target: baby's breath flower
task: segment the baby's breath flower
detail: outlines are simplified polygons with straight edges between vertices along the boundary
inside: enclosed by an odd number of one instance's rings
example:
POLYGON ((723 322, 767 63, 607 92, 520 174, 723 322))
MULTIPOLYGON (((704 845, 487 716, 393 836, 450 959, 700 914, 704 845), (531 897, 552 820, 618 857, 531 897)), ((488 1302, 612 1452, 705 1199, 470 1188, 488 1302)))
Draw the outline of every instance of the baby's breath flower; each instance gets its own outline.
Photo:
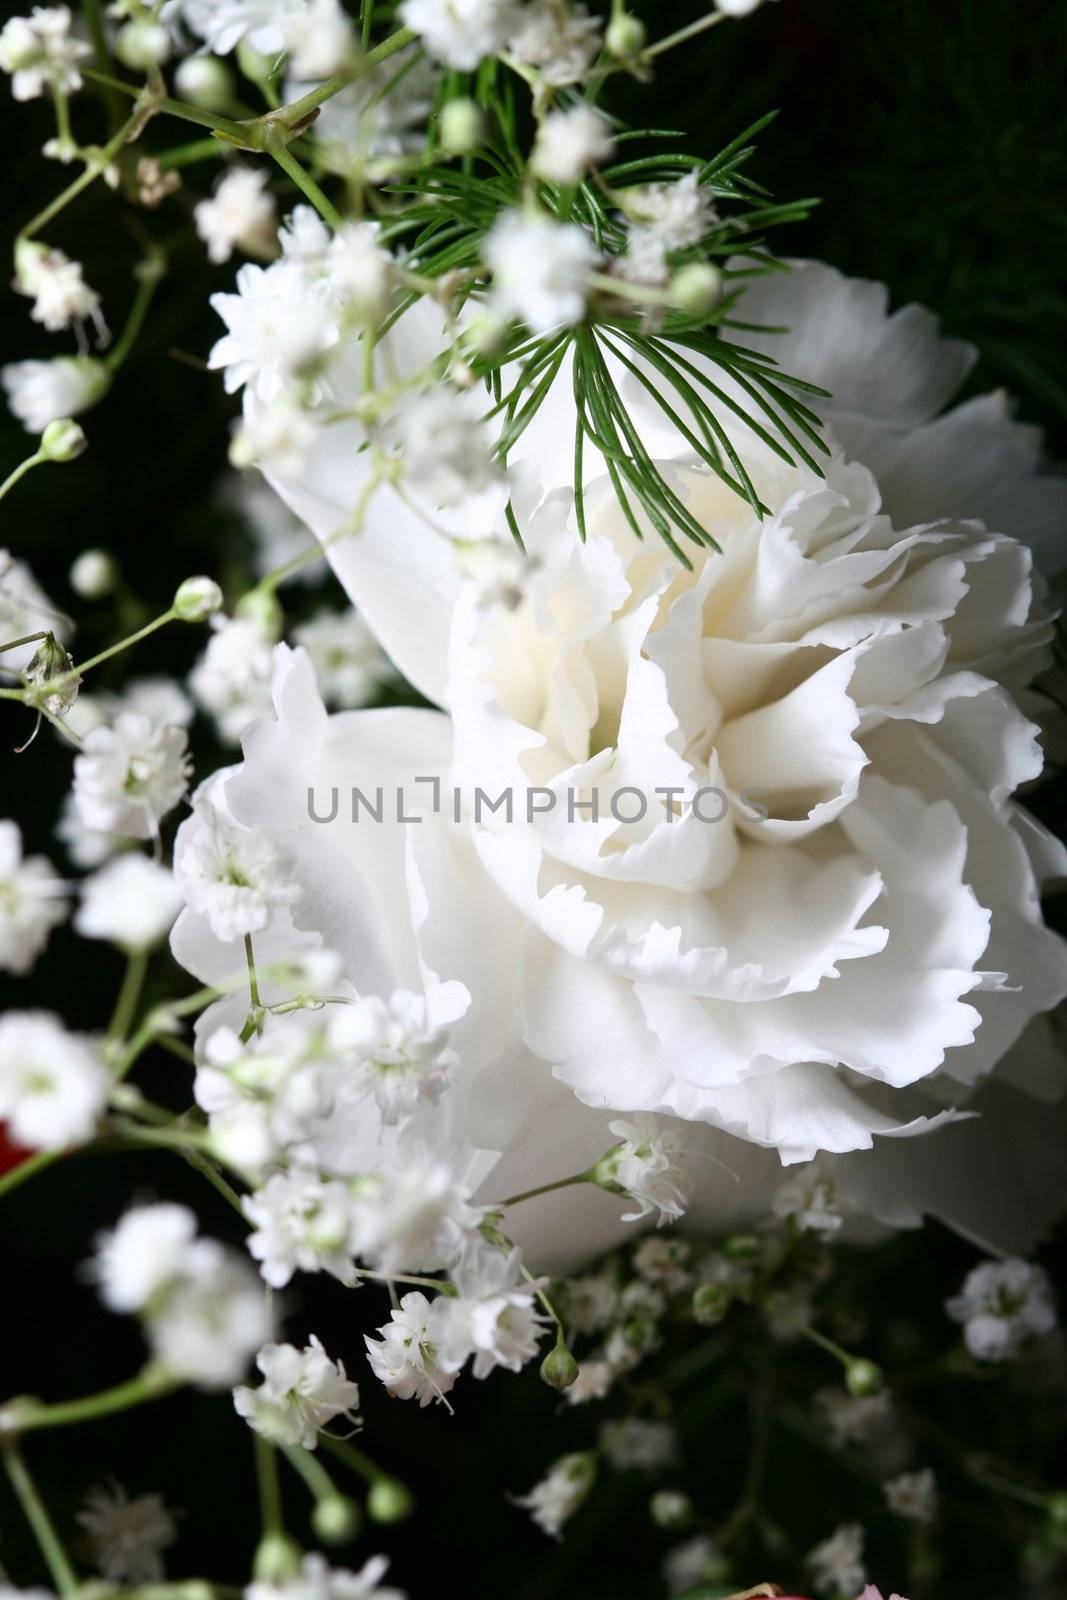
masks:
POLYGON ((530 163, 532 171, 548 182, 564 185, 576 185, 588 171, 608 158, 613 151, 613 142, 608 121, 593 108, 581 104, 569 109, 548 114, 540 124, 530 163))
POLYGON ((14 821, 0 821, 0 970, 22 975, 28 972, 47 943, 51 931, 66 918, 68 907, 65 887, 48 860, 42 855, 23 856, 21 831, 14 821))
POLYGON ((1056 1327, 1056 1311, 1048 1276, 1040 1266, 1015 1258, 1006 1260, 983 1262, 969 1273, 960 1293, 946 1301, 946 1310, 953 1320, 963 1325, 965 1344, 976 1360, 995 1362, 1009 1360, 1031 1338, 1050 1333, 1056 1327))
POLYGON ((348 1379, 342 1362, 330 1360, 320 1341, 313 1335, 303 1351, 287 1344, 264 1346, 255 1359, 264 1381, 256 1390, 242 1385, 233 1390, 234 1407, 252 1429, 277 1443, 295 1445, 312 1451, 316 1446, 320 1430, 339 1415, 355 1426, 358 1421, 359 1387, 348 1379))
POLYGON ((6 1123, 15 1142, 29 1149, 58 1149, 90 1139, 107 1102, 109 1078, 92 1041, 66 1031, 59 1018, 44 1011, 9 1011, 0 1018, 0 1120, 6 1123))
POLYGON ((277 216, 273 198, 267 188, 267 175, 262 169, 238 167, 225 174, 217 183, 212 198, 199 203, 193 210, 197 231, 207 246, 209 259, 216 263, 226 262, 237 247, 247 254, 263 257, 274 254, 277 247, 277 216))
POLYGON ((585 1501, 596 1479, 596 1456, 591 1452, 575 1452, 559 1458, 544 1477, 524 1496, 516 1497, 515 1504, 528 1510, 533 1521, 550 1537, 559 1538, 565 1525, 585 1501))
POLYGON ((50 93, 69 94, 79 89, 83 82, 77 63, 91 53, 90 46, 71 34, 72 15, 69 6, 36 7, 29 17, 11 17, 0 33, 0 69, 12 75, 12 92, 16 100, 24 101, 50 93))
POLYGON ((520 8, 515 0, 440 0, 402 0, 398 14, 404 25, 420 35, 424 46, 431 55, 453 67, 467 71, 474 69, 482 59, 499 51, 519 18, 520 8))
POLYGON ((521 319, 536 334, 577 323, 584 313, 590 278, 598 256, 590 236, 575 223, 562 224, 545 217, 511 210, 500 215, 485 240, 485 261, 493 276, 492 305, 502 317, 521 319))
POLYGON ((91 1488, 76 1519, 85 1533, 93 1565, 110 1583, 136 1585, 159 1582, 164 1576, 162 1552, 176 1541, 177 1531, 174 1514, 167 1509, 161 1496, 149 1493, 132 1499, 118 1483, 91 1488))

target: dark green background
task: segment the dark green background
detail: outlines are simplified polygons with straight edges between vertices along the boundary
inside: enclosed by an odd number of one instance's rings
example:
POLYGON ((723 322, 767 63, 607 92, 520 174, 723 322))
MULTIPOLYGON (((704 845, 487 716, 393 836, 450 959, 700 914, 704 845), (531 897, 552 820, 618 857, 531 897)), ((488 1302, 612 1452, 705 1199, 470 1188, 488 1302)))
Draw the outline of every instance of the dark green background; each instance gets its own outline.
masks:
MULTIPOLYGON (((685 128, 697 150, 709 153, 773 104, 782 109, 752 170, 780 198, 816 193, 824 200, 809 222, 777 237, 782 252, 820 255, 852 273, 887 279, 896 303, 918 298, 941 312, 947 332, 975 341, 982 357, 972 385, 1014 389, 1024 418, 1045 425, 1054 454, 1065 455, 1063 62, 1067 53, 1067 7, 1037 0, 777 0, 744 24, 726 24, 683 52, 632 105, 643 123, 685 128)), ((590 1437, 588 1413, 557 1418, 555 1401, 533 1378, 461 1385, 455 1418, 386 1402, 361 1362, 361 1332, 379 1318, 381 1301, 302 1281, 289 1328, 294 1337, 313 1328, 365 1383, 368 1449, 412 1484, 424 1505, 415 1523, 360 1544, 395 1552, 395 1577, 419 1600, 447 1593, 526 1600, 656 1598, 663 1540, 647 1526, 640 1483, 625 1479, 575 1525, 575 1539, 557 1550, 501 1499, 502 1489, 524 1490, 553 1455, 590 1437)), ((231 269, 209 269, 187 223, 201 168, 184 196, 142 222, 158 234, 186 225, 146 334, 108 401, 85 420, 92 448, 76 465, 35 473, 3 506, 0 541, 27 559, 57 604, 72 604, 65 573, 80 548, 101 543, 119 556, 131 588, 162 609, 180 578, 199 569, 223 576, 241 551, 239 531, 211 504, 234 408, 200 364, 218 331, 206 296, 230 282, 231 269)), ((134 1195, 188 1196, 210 1230, 234 1235, 227 1210, 175 1157, 76 1158, 3 1203, 0 1324, 8 1351, 2 1381, 58 1399, 126 1377, 142 1355, 136 1328, 102 1313, 76 1273, 90 1237, 134 1195)), ((104 1425, 32 1441, 28 1453, 66 1523, 87 1484, 113 1473, 133 1492, 156 1489, 188 1509, 172 1571, 242 1581, 255 1520, 249 1439, 224 1400, 186 1395, 104 1425)), ((868 1295, 871 1349, 903 1308, 944 1341, 941 1305, 975 1255, 936 1229, 888 1251, 868 1295)), ((1018 1596, 1010 1549, 1028 1536, 1025 1520, 986 1513, 961 1492, 941 1595, 1018 1596)), ((76 1027, 97 1028, 105 1020, 118 975, 117 957, 76 944, 64 930, 30 982, 9 991, 10 1003, 55 1005, 76 1027)), ((137 248, 108 193, 98 187, 47 234, 84 261, 113 325, 121 325, 137 248)), ((5 753, 24 735, 23 717, 9 709, 0 743, 0 814, 18 816, 37 847, 47 846, 69 764, 47 734, 22 758, 5 753)), ((774 1434, 776 1508, 806 1546, 867 1504, 843 1471, 814 1475, 786 1433, 774 1434)), ((956 1387, 936 1397, 937 1420, 976 1445, 990 1437, 1039 1473, 1053 1471, 1055 1442, 1012 1397, 956 1387)), ((5 222, 12 233, 64 180, 35 153, 50 130, 43 103, 15 109, 1 86, 5 222)), ((699 1388, 687 1410, 694 1447, 691 1485, 711 1513, 735 1499, 748 1445, 740 1411, 701 1421, 699 1388)), ((26 302, 6 292, 0 300, 0 347, 4 361, 57 352, 63 342, 32 327, 26 302)), ((23 1585, 42 1577, 8 1502, 0 1498, 0 1556, 23 1585)), ((138 670, 186 670, 202 640, 174 629, 137 659, 138 670)), ((886 1591, 902 1580, 902 1553, 883 1517, 872 1525, 872 1569, 886 1591)), ((701 6, 670 3, 640 7, 657 35, 700 14, 701 6)), ((155 1095, 183 1103, 183 1068, 168 1059, 152 1068, 155 1095)), ((0 473, 24 455, 28 439, 7 417, 0 419, 0 473)), ((819 1357, 795 1362, 798 1387, 820 1382, 819 1357)), ((1034 804, 1054 819, 1062 791, 1053 779, 1034 804)), ((746 1579, 803 1580, 760 1564, 746 1579)), ((111 620, 99 611, 101 641, 111 620)))

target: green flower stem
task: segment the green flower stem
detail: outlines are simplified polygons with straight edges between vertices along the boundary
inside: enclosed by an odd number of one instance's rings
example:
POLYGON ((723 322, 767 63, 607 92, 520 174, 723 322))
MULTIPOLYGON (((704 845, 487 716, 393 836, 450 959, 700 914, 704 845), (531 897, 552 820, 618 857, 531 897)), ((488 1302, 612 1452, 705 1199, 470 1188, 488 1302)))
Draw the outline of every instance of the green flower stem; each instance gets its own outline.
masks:
POLYGON ((138 630, 84 662, 77 665, 65 674, 52 681, 50 688, 61 687, 65 680, 76 678, 136 644, 176 619, 176 612, 171 608, 138 630))
POLYGON ((125 1038, 129 1030, 143 986, 148 964, 149 956, 147 950, 141 949, 129 952, 125 971, 107 1033, 108 1040, 114 1042, 125 1038))
MULTIPOLYGON (((139 108, 121 126, 102 149, 84 153, 85 170, 19 232, 18 240, 27 240, 35 235, 103 173, 130 136, 142 125, 144 113, 139 108)), ((86 76, 95 76, 89 69, 82 69, 86 76)))
POLYGON ((2 1454, 7 1475, 24 1514, 32 1530, 59 1594, 63 1596, 73 1595, 79 1589, 79 1580, 69 1560, 35 1484, 13 1442, 3 1447, 2 1454))
POLYGON ((852 1365, 856 1358, 833 1340, 810 1325, 806 1325, 797 1330, 805 1337, 832 1356, 846 1369, 852 1365))
POLYGON ((250 934, 244 934, 244 947, 247 963, 248 977, 251 1005, 257 1009, 261 1009, 262 1005, 260 994, 252 939, 250 934))
POLYGON ((152 250, 136 268, 137 288, 124 328, 118 340, 105 357, 104 365, 112 374, 119 369, 128 357, 140 333, 148 310, 157 288, 165 272, 165 259, 161 251, 152 250))
POLYGON ((451 1285, 445 1280, 424 1276, 417 1276, 397 1274, 388 1274, 367 1269, 353 1268, 357 1276, 368 1281, 380 1282, 389 1285, 399 1284, 430 1288, 443 1293, 453 1293, 451 1285))
POLYGON ((355 1472, 369 1485, 391 1481, 390 1475, 380 1468, 362 1451, 346 1440, 341 1440, 326 1432, 321 1432, 319 1438, 324 1447, 339 1460, 355 1472))
POLYGON ((516 1194, 500 1202, 495 1203, 496 1208, 504 1209, 535 1197, 567 1187, 592 1181, 590 1173, 586 1171, 563 1179, 552 1181, 516 1194))
MULTIPOLYGON (((52 636, 46 631, 42 631, 23 636, 6 642, 0 646, 0 654, 27 644, 34 643, 47 639, 52 636)), ((3 668, 7 671, 14 671, 9 668, 3 668)))
POLYGON ((18 1434, 78 1424, 118 1413, 162 1397, 180 1386, 179 1380, 158 1366, 149 1365, 133 1378, 110 1389, 72 1401, 47 1404, 31 1399, 12 1401, 0 1411, 6 1411, 15 1419, 12 1431, 18 1434))
MULTIPOLYGON (((35 467, 48 459, 43 451, 39 450, 19 464, 0 485, 0 501, 16 486, 19 481, 35 467)), ((28 642, 28 640, 12 641, 12 643, 28 642)), ((35 635, 30 638, 43 637, 45 635, 35 635)), ((5 650, 13 645, 4 645, 5 650)))
POLYGON ((188 1150, 212 1150, 208 1130, 185 1126, 149 1127, 114 1117, 110 1123, 110 1131, 139 1145, 174 1149, 183 1153, 188 1150))
POLYGON ((297 1445, 282 1445, 282 1452, 293 1468, 304 1481, 316 1502, 328 1501, 337 1498, 338 1491, 330 1475, 312 1453, 297 1445))
POLYGON ((225 148, 222 142, 212 137, 208 137, 183 144, 161 154, 157 159, 159 167, 162 171, 174 170, 197 163, 201 161, 218 159, 225 154, 225 148))
POLYGON ((642 52, 641 59, 646 62, 687 41, 725 20, 727 13, 714 10, 688 25, 656 41, 642 52))
POLYGON ((275 1446, 261 1434, 254 1433, 254 1445, 257 1483, 260 1505, 263 1536, 283 1535, 285 1530, 275 1446))
POLYGON ((65 1147, 40 1151, 24 1160, 0 1177, 0 1199, 40 1172, 45 1170, 63 1157, 67 1152, 65 1147))
POLYGON ((339 228, 343 219, 315 180, 292 154, 282 135, 275 135, 268 144, 267 151, 307 198, 326 223, 333 229, 339 228))
POLYGON ((344 90, 352 82, 414 41, 417 36, 413 30, 402 27, 373 49, 369 51, 348 71, 325 80, 300 99, 280 108, 274 120, 283 120, 285 126, 294 127, 303 122, 325 102, 344 90))

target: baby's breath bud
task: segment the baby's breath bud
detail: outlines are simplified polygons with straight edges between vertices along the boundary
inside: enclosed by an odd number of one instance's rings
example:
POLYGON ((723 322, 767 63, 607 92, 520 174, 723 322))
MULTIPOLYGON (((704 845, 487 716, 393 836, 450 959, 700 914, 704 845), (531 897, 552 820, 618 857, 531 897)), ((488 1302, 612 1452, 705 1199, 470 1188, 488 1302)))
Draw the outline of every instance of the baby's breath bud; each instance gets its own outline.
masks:
POLYGON ((217 57, 210 55, 194 55, 187 58, 178 66, 175 76, 175 84, 180 95, 189 102, 203 109, 220 112, 230 107, 234 97, 233 78, 226 64, 217 57))
POLYGON ((84 431, 78 423, 70 418, 58 418, 49 423, 42 434, 40 444, 41 453, 49 460, 60 463, 71 461, 82 455, 87 447, 87 440, 84 431))
POLYGON ((405 1520, 414 1509, 413 1497, 403 1484, 391 1478, 379 1478, 370 1489, 367 1502, 368 1513, 375 1522, 389 1524, 405 1520))
POLYGON ((250 46, 243 38, 236 49, 236 60, 239 68, 244 76, 257 85, 266 83, 270 80, 273 67, 273 60, 250 46))
POLYGON ((223 594, 218 584, 207 576, 195 576, 187 579, 180 585, 175 595, 172 608, 179 620, 192 623, 203 621, 221 609, 223 602, 223 594))
POLYGON ((722 275, 716 267, 706 262, 692 262, 680 268, 671 281, 670 290, 671 298, 675 306, 684 312, 695 315, 709 312, 717 306, 722 296, 722 275))
POLYGON ((693 1517, 693 1505, 688 1495, 680 1490, 665 1489, 656 1492, 651 1498, 649 1505, 650 1515, 655 1525, 668 1530, 679 1530, 689 1525, 693 1517))
POLYGON ((50 633, 41 643, 26 667, 23 675, 27 683, 36 686, 35 702, 52 716, 61 717, 70 710, 76 699, 81 680, 73 671, 73 659, 50 633), (50 686, 57 680, 54 688, 50 686))
POLYGON ((82 598, 88 600, 99 600, 113 591, 118 578, 118 568, 113 558, 105 550, 91 549, 78 556, 70 567, 69 580, 72 589, 82 598))
POLYGON ((623 12, 615 16, 608 26, 605 37, 606 46, 609 53, 620 59, 628 59, 640 53, 644 48, 647 36, 645 26, 636 16, 623 12))
POLYGON ((253 1564, 253 1575, 256 1582, 273 1585, 281 1585, 289 1578, 294 1577, 300 1568, 301 1550, 294 1540, 281 1533, 273 1533, 265 1536, 260 1542, 255 1553, 253 1564))
POLYGON ((1053 1527, 1062 1532, 1067 1532, 1067 1492, 1062 1491, 1051 1494, 1047 1503, 1048 1518, 1053 1527))
POLYGON ((579 1374, 578 1362, 564 1343, 560 1340, 541 1363, 540 1374, 543 1381, 551 1387, 559 1391, 569 1388, 576 1380, 579 1374))
POLYGON ((761 1240, 754 1234, 736 1234, 727 1238, 722 1247, 723 1252, 730 1260, 744 1263, 752 1261, 759 1256, 761 1249, 761 1240))
POLYGON ((845 1370, 845 1384, 850 1394, 858 1398, 870 1396, 876 1393, 883 1387, 884 1377, 881 1368, 875 1363, 859 1357, 849 1362, 845 1370))
POLYGON ((150 68, 161 66, 171 55, 171 41, 167 28, 146 18, 141 18, 127 23, 120 29, 115 42, 115 53, 125 65, 135 71, 147 72, 150 68))
POLYGON ((449 101, 441 110, 438 127, 442 149, 453 155, 463 155, 475 150, 482 141, 484 133, 484 118, 481 110, 475 102, 463 96, 449 101))
POLYGON ((280 633, 284 619, 282 608, 273 592, 266 589, 254 588, 241 597, 236 606, 236 615, 255 622, 267 633, 275 634, 280 633))
POLYGON ((317 1503, 312 1516, 312 1526, 317 1537, 327 1544, 337 1545, 346 1543, 354 1538, 359 1528, 361 1517, 359 1506, 350 1499, 336 1494, 317 1503))
POLYGON ((704 1326, 714 1326, 721 1322, 728 1312, 731 1300, 730 1291, 723 1284, 703 1284, 695 1290, 692 1297, 691 1308, 693 1320, 704 1326))

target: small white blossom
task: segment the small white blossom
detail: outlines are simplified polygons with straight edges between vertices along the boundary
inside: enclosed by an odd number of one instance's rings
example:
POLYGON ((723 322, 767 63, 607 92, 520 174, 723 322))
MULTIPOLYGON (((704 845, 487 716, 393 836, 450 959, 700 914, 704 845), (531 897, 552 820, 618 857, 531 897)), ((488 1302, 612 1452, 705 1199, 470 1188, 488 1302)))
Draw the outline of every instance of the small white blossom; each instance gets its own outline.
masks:
POLYGON ((475 585, 480 605, 486 609, 501 607, 507 611, 517 610, 525 598, 528 579, 537 566, 508 534, 491 534, 482 538, 472 537, 453 541, 453 548, 461 573, 475 585))
POLYGON ((337 0, 308 0, 307 4, 286 22, 285 33, 289 71, 299 78, 309 80, 324 79, 343 71, 355 55, 356 41, 350 20, 337 0))
POLYGON ((600 1431, 600 1442, 607 1460, 616 1471, 635 1470, 651 1472, 670 1467, 677 1461, 678 1453, 677 1437, 674 1428, 668 1423, 646 1418, 631 1417, 612 1420, 604 1424, 600 1431))
POLYGON ((531 169, 540 177, 554 184, 571 185, 578 184, 588 171, 604 162, 610 155, 614 147, 609 124, 603 116, 591 107, 580 104, 569 109, 548 114, 540 124, 531 158, 531 169))
POLYGON ((695 167, 682 178, 670 183, 654 184, 626 191, 624 198, 626 209, 636 229, 647 229, 663 250, 670 252, 698 243, 717 219, 712 192, 699 184, 699 172, 695 167))
POLYGON ((568 1278, 565 1283, 566 1317, 569 1326, 579 1333, 597 1332, 607 1327, 616 1315, 618 1304, 618 1287, 613 1277, 606 1272, 568 1278))
POLYGON ((550 1537, 559 1538, 563 1527, 587 1498, 596 1476, 595 1457, 590 1453, 572 1453, 559 1458, 544 1477, 524 1496, 516 1497, 515 1504, 529 1511, 533 1521, 550 1537))
POLYGON ((363 221, 344 223, 332 239, 325 265, 328 284, 349 318, 361 324, 373 324, 385 315, 389 307, 393 262, 387 250, 378 242, 379 228, 376 222, 363 221))
POLYGON ((198 704, 214 718, 221 741, 236 745, 250 722, 271 713, 274 634, 259 618, 248 616, 225 617, 217 616, 211 619, 212 632, 207 648, 189 675, 189 686, 198 704))
POLYGON ((170 0, 163 13, 169 18, 179 14, 188 27, 203 40, 211 51, 220 55, 229 54, 240 42, 246 42, 254 50, 266 56, 276 56, 285 49, 289 27, 308 10, 308 0, 170 0))
POLYGON ((25 101, 55 91, 61 94, 72 94, 83 85, 77 63, 90 53, 90 45, 71 35, 72 13, 68 6, 36 7, 29 17, 11 17, 0 33, 0 69, 12 75, 12 94, 17 101, 25 101))
POLYGON ((49 361, 29 360, 5 365, 0 371, 0 377, 12 412, 30 433, 39 434, 54 420, 79 414, 95 404, 106 391, 111 379, 102 363, 90 357, 59 357, 49 361))
POLYGON ((578 1376, 565 1392, 565 1398, 568 1404, 577 1405, 604 1398, 610 1391, 614 1384, 617 1375, 614 1367, 607 1360, 594 1358, 583 1361, 579 1364, 578 1376))
POLYGON ((444 388, 436 388, 411 397, 400 407, 389 429, 400 451, 406 478, 429 500, 439 507, 453 506, 470 496, 478 495, 504 478, 501 470, 492 457, 490 436, 478 413, 479 408, 474 395, 462 395, 444 388))
POLYGON ((319 1048, 319 1031, 294 1018, 281 1018, 268 1023, 253 1040, 244 1043, 231 1028, 217 1028, 209 1038, 195 1080, 196 1102, 208 1113, 213 1143, 226 1161, 253 1176, 283 1156, 297 1156, 333 1107, 334 1096, 323 1070, 327 1063, 319 1048))
POLYGON ((698 1534, 673 1548, 663 1562, 663 1570, 668 1592, 672 1595, 682 1595, 702 1584, 720 1584, 729 1577, 730 1563, 707 1535, 698 1534))
POLYGON ((601 22, 581 5, 565 3, 561 0, 533 0, 523 7, 518 27, 508 42, 509 52, 522 64, 535 68, 544 83, 557 88, 581 82, 586 78, 601 48, 601 22))
POLYGON ((254 256, 270 256, 275 252, 277 236, 277 215, 274 201, 267 187, 267 174, 260 168, 237 167, 229 171, 217 182, 212 197, 197 204, 193 211, 198 234, 207 246, 209 260, 218 264, 228 261, 235 248, 254 256))
POLYGON ((161 1496, 150 1493, 131 1499, 119 1484, 93 1487, 86 1495, 83 1508, 75 1518, 84 1531, 93 1566, 111 1583, 136 1586, 158 1582, 164 1577, 162 1552, 176 1541, 177 1533, 174 1515, 167 1509, 161 1496))
POLYGON ((210 788, 197 794, 192 815, 180 826, 175 841, 174 868, 177 884, 188 905, 205 916, 215 937, 227 943, 266 928, 274 908, 294 904, 301 890, 292 880, 291 865, 262 832, 241 827, 226 816, 213 801, 210 788))
POLYGON ((330 1047, 356 1072, 362 1085, 373 1095, 385 1125, 391 1125, 409 1116, 421 1105, 438 1101, 457 1056, 447 1045, 447 1033, 429 1024, 425 996, 398 989, 386 1001, 376 996, 363 996, 353 1003, 336 1009, 329 1022, 330 1047))
POLYGON ((504 1252, 478 1238, 473 1239, 450 1274, 457 1295, 440 1301, 439 1362, 448 1371, 458 1371, 471 1356, 474 1377, 482 1379, 498 1366, 517 1372, 535 1356, 547 1319, 536 1310, 535 1295, 544 1280, 524 1280, 518 1251, 504 1252))
POLYGON ((682 1150, 676 1133, 651 1115, 642 1113, 631 1122, 620 1119, 609 1123, 609 1130, 621 1140, 597 1165, 598 1182, 615 1192, 620 1192, 636 1203, 638 1210, 624 1215, 623 1220, 635 1221, 656 1212, 658 1224, 681 1217, 688 1202, 688 1177, 681 1162, 682 1150))
POLYGON ((208 363, 211 370, 223 369, 226 391, 232 393, 248 384, 261 400, 271 401, 294 380, 311 376, 340 337, 340 318, 337 306, 331 303, 325 283, 311 278, 297 261, 284 259, 264 268, 247 263, 238 270, 236 281, 237 293, 212 295, 211 304, 229 330, 213 347, 208 363))
POLYGON ((319 1554, 304 1555, 298 1572, 289 1579, 277 1584, 256 1581, 245 1588, 243 1600, 408 1600, 403 1592, 381 1582, 388 1568, 388 1559, 381 1555, 371 1557, 358 1572, 330 1568, 319 1554))
POLYGON ((869 1444, 879 1435, 885 1433, 892 1423, 892 1403, 889 1390, 884 1388, 872 1395, 852 1396, 846 1389, 833 1387, 820 1391, 816 1398, 820 1419, 828 1429, 833 1443, 839 1447, 858 1444, 869 1444))
POLYGON ((67 906, 65 886, 46 857, 38 855, 23 857, 21 831, 12 820, 0 821, 0 971, 22 974, 28 972, 45 946, 52 930, 66 918, 67 906))
POLYGON ((680 1293, 693 1282, 693 1273, 688 1264, 690 1253, 689 1247, 685 1240, 653 1235, 644 1239, 633 1253, 633 1265, 642 1278, 648 1283, 657 1285, 670 1294, 680 1293))
POLYGON ((968 1274, 960 1293, 946 1302, 946 1310, 953 1320, 963 1325, 965 1343, 971 1354, 979 1361, 1004 1361, 1015 1355, 1028 1339, 1048 1334, 1056 1327, 1056 1312, 1048 1276, 1040 1266, 1013 1258, 1005 1260, 983 1262, 968 1274))
POLYGON ((859 1523, 848 1523, 838 1527, 832 1535, 809 1552, 807 1561, 817 1587, 842 1600, 857 1595, 867 1581, 864 1563, 865 1534, 859 1523))
POLYGON ((308 1346, 303 1351, 287 1344, 265 1346, 257 1355, 256 1364, 265 1379, 257 1389, 242 1386, 233 1390, 234 1407, 253 1429, 277 1443, 301 1446, 309 1450, 315 1449, 320 1429, 340 1415, 354 1425, 358 1421, 359 1387, 347 1378, 343 1363, 331 1361, 318 1338, 312 1335, 308 1346))
POLYGON ((482 1212, 469 1204, 469 1187, 455 1179, 449 1167, 431 1156, 409 1156, 395 1169, 377 1172, 359 1180, 356 1196, 357 1254, 387 1276, 436 1269, 456 1262, 467 1237, 478 1225, 482 1212))
POLYGON ((307 650, 313 664, 320 691, 325 700, 342 709, 356 709, 368 704, 394 675, 392 667, 373 633, 358 612, 350 608, 341 612, 322 610, 293 630, 293 641, 307 650))
POLYGON ((191 766, 184 729, 171 725, 157 726, 144 713, 123 711, 109 727, 95 727, 85 738, 83 751, 74 762, 74 790, 80 818, 87 827, 100 831, 126 834, 133 838, 148 839, 158 835, 160 821, 186 793, 191 766))
POLYGON ((903 1473, 882 1484, 889 1509, 902 1519, 924 1523, 932 1523, 936 1518, 938 1501, 936 1479, 932 1469, 928 1467, 916 1471, 903 1473))
POLYGON ((499 216, 485 241, 485 261, 493 276, 492 304, 501 316, 519 318, 535 333, 544 333, 579 322, 584 313, 590 279, 599 256, 590 237, 578 224, 562 224, 545 217, 510 211, 499 216))
POLYGON ((403 0, 397 13, 404 25, 420 35, 424 46, 431 55, 452 67, 467 71, 474 69, 482 59, 500 51, 519 17, 520 9, 515 0, 403 0))
POLYGON ((181 908, 182 898, 171 871, 135 852, 122 856, 88 879, 82 888, 82 901, 74 920, 75 929, 84 937, 108 940, 129 951, 150 949, 165 937, 181 908))
POLYGON ((403 1296, 398 1307, 393 1310, 389 1322, 377 1330, 382 1337, 378 1340, 365 1336, 369 1365, 390 1395, 402 1399, 417 1398, 423 1407, 435 1400, 442 1400, 455 1383, 455 1373, 445 1371, 437 1363, 437 1342, 440 1319, 441 1299, 432 1303, 421 1292, 412 1292, 403 1296))
POLYGON ((261 405, 252 415, 241 416, 230 447, 230 460, 233 465, 241 468, 255 465, 286 475, 296 475, 305 467, 308 455, 317 438, 317 429, 308 411, 292 396, 282 391, 269 403, 261 405))
POLYGON ((715 8, 726 16, 739 17, 750 15, 762 4, 764 0, 714 0, 715 8))
POLYGON ((245 1371, 249 1360, 270 1336, 269 1317, 260 1279, 242 1258, 214 1240, 200 1238, 191 1248, 180 1276, 168 1285, 161 1305, 148 1316, 147 1331, 154 1356, 169 1372, 204 1389, 230 1388, 245 1371))
POLYGON ((127 1211, 113 1230, 99 1234, 95 1241, 96 1251, 90 1266, 91 1276, 99 1286, 101 1298, 109 1309, 122 1314, 144 1310, 170 1280, 179 1275, 196 1234, 196 1218, 189 1208, 176 1204, 160 1203, 134 1207, 127 1211))
POLYGON ((59 331, 89 319, 93 320, 101 336, 107 333, 100 315, 100 297, 85 283, 81 264, 68 258, 62 251, 33 242, 24 241, 16 248, 16 274, 14 286, 18 292, 34 300, 31 317, 49 331, 59 331))
POLYGON ((262 1188, 243 1199, 243 1209, 254 1230, 248 1241, 249 1251, 258 1262, 264 1279, 274 1288, 284 1287, 295 1271, 326 1271, 348 1286, 358 1281, 354 1266, 354 1214, 351 1195, 345 1184, 293 1166, 286 1172, 273 1174, 262 1188))
POLYGON ((773 1202, 773 1214, 779 1218, 790 1218, 799 1231, 816 1233, 822 1236, 831 1236, 839 1230, 844 1220, 832 1179, 826 1177, 817 1162, 798 1170, 780 1188, 773 1202))
POLYGON ((0 1120, 6 1123, 15 1142, 28 1149, 58 1149, 90 1139, 107 1102, 109 1077, 91 1040, 68 1032, 53 1013, 37 1011, 9 1011, 0 1018, 0 1120))

